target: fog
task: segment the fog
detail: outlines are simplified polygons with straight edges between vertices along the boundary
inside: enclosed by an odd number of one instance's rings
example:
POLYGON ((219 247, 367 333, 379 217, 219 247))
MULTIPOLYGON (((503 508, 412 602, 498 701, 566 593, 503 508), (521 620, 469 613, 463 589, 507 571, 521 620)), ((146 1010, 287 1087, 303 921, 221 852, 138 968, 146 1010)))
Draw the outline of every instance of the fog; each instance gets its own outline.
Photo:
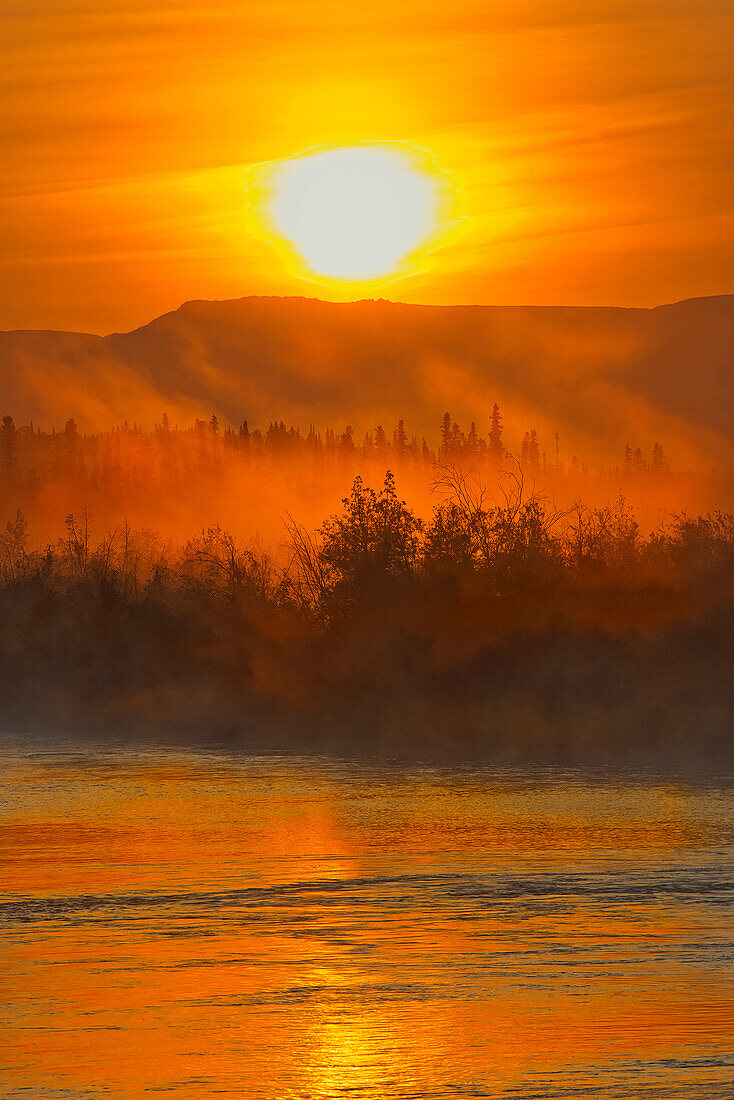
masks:
MULTIPOLYGON (((332 749, 403 756, 470 756, 523 761, 729 760, 732 748, 734 627, 734 518, 729 512, 669 516, 645 530, 628 501, 617 495, 603 504, 562 504, 520 464, 505 455, 491 481, 453 461, 402 460, 413 495, 433 502, 433 510, 420 512, 402 497, 402 471, 368 484, 338 462, 324 466, 320 480, 292 458, 267 463, 249 456, 253 467, 209 503, 216 513, 230 500, 232 525, 207 525, 201 501, 223 471, 192 482, 179 468, 175 506, 158 516, 162 530, 113 514, 123 498, 116 487, 104 508, 104 479, 97 488, 101 517, 86 509, 69 513, 50 538, 38 539, 22 510, 8 521, 0 541, 1 681, 6 722, 18 729, 102 736, 228 742, 249 748, 332 749), (314 524, 306 520, 337 487, 348 496, 314 524), (196 513, 198 521, 180 538, 174 531, 196 513), (257 509, 259 535, 251 535, 252 511, 257 509), (299 496, 311 484, 322 496, 299 496), (276 537, 263 537, 271 516, 276 537), (295 513, 281 512, 291 498, 295 513)), ((158 499, 140 492, 151 470, 124 468, 143 517, 152 521, 158 499)), ((37 491, 45 523, 58 503, 53 494, 78 490, 69 473, 37 491)), ((650 486, 675 475, 645 468, 626 473, 650 486)))

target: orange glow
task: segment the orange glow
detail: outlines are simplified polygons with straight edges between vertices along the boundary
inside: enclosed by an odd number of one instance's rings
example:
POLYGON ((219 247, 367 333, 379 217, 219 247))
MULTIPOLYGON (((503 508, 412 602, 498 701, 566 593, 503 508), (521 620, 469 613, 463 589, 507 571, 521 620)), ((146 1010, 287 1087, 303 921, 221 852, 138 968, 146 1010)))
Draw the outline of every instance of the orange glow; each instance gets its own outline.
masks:
MULTIPOLYGON (((333 1097, 340 1089, 389 1096, 428 1094, 447 1079, 479 1080, 492 1095, 534 1093, 551 1072, 558 1089, 591 1090, 626 1073, 628 1062, 668 1059, 671 1096, 693 1052, 725 1049, 732 1023, 731 990, 723 973, 676 962, 677 946, 718 933, 704 907, 680 911, 680 899, 598 900, 582 891, 556 904, 545 895, 530 905, 490 901, 502 876, 633 875, 642 858, 665 867, 682 852, 692 866, 718 843, 722 796, 672 786, 617 783, 581 785, 434 772, 332 775, 315 764, 224 760, 126 755, 53 765, 53 807, 36 800, 11 818, 0 834, 8 853, 3 868, 19 898, 68 904, 74 917, 35 916, 36 925, 11 926, 3 974, 8 1000, 20 1006, 5 1011, 5 1079, 9 1087, 145 1091, 152 1081, 192 1099, 207 1095, 212 1080, 223 1097, 257 1096, 266 1080, 273 1096, 333 1097), (452 900, 452 884, 466 873, 488 892, 452 900), (94 892, 100 907, 84 910, 84 897, 94 892), (431 891, 448 883, 438 905, 431 891), (422 884, 411 898, 407 893, 412 879, 422 884)), ((9 758, 5 776, 37 793, 50 781, 43 764, 9 758)))
MULTIPOLYGON (((313 147, 405 142, 430 150, 440 168, 461 184, 466 229, 399 284, 399 298, 415 302, 545 303, 646 305, 732 290, 732 71, 730 55, 734 9, 718 0, 612 0, 592 7, 555 0, 372 3, 367 14, 333 0, 298 5, 282 0, 260 6, 224 0, 212 9, 195 0, 149 11, 128 0, 108 8, 82 0, 70 10, 43 0, 29 7, 14 5, 0 20, 4 99, 0 193, 0 277, 4 286, 0 327, 47 327, 99 332, 129 329, 191 298, 221 299, 251 294, 298 294, 302 285, 267 241, 247 231, 242 186, 249 168, 313 147)), ((353 288, 328 287, 329 297, 354 297, 353 288)))

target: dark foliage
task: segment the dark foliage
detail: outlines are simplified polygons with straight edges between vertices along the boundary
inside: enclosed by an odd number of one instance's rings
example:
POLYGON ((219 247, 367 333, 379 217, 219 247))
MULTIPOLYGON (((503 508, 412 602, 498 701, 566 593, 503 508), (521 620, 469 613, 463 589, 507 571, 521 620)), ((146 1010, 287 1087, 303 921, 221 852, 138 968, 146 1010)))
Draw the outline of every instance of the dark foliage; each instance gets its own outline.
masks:
POLYGON ((391 473, 377 492, 357 478, 340 511, 312 533, 287 520, 289 554, 284 561, 242 544, 221 528, 211 528, 179 548, 126 524, 99 537, 88 514, 68 516, 63 537, 41 551, 30 551, 25 519, 20 512, 0 537, 0 678, 7 724, 119 733, 232 736, 248 744, 489 755, 506 759, 597 759, 731 756, 734 712, 734 517, 724 514, 674 517, 666 527, 644 538, 623 499, 603 508, 557 512, 527 485, 519 468, 505 478, 495 500, 479 480, 444 465, 436 478, 437 505, 425 523, 399 498, 391 473))

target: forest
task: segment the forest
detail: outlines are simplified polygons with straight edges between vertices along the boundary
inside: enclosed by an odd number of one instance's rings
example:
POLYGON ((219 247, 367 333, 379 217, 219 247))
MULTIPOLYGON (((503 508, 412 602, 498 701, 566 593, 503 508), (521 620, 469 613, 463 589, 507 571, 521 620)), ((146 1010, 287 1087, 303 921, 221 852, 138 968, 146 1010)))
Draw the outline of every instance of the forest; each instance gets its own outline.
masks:
MULTIPOLYGON (((543 457, 531 432, 520 459, 510 458, 490 431, 482 461, 473 461, 478 443, 445 418, 438 452, 406 440, 400 424, 391 441, 376 432, 361 447, 383 448, 390 465, 373 488, 347 465, 334 469, 352 488, 330 516, 311 526, 286 509, 277 545, 241 536, 214 522, 181 539, 131 522, 122 512, 111 526, 86 505, 68 513, 54 538, 39 542, 23 509, 18 506, 0 537, 0 675, 6 718, 18 728, 90 732, 103 736, 230 740, 261 748, 328 748, 424 755, 490 756, 502 760, 730 759, 732 751, 734 639, 734 515, 721 511, 670 514, 653 527, 644 526, 622 493, 601 504, 558 501, 542 484, 543 457), (401 497, 392 468, 405 470, 406 450, 430 480, 431 508, 421 514, 401 497)), ((90 440, 79 439, 73 424, 51 435, 8 427, 7 416, 2 429, 5 488, 30 497, 47 478, 71 471, 79 479, 144 476, 114 465, 115 446, 130 433, 140 455, 171 456, 166 478, 179 477, 185 494, 184 457, 216 463, 230 449, 251 463, 271 449, 292 447, 333 454, 356 447, 348 431, 320 442, 273 423, 267 433, 222 432, 210 421, 178 434, 164 421, 148 437, 131 428, 90 440)), ((620 475, 661 481, 671 476, 658 445, 648 466, 629 449, 620 475)))
POLYGON ((359 434, 350 426, 300 429, 279 419, 260 429, 243 420, 237 426, 220 424, 215 414, 184 425, 172 424, 164 413, 150 431, 134 423, 90 434, 81 431, 72 417, 58 430, 17 423, 9 413, 0 422, 0 527, 23 511, 36 546, 54 538, 65 516, 88 508, 100 529, 114 529, 125 519, 138 528, 150 528, 181 542, 193 531, 220 524, 242 539, 261 539, 273 547, 282 541, 284 510, 313 529, 335 508, 356 474, 372 484, 382 484, 387 468, 393 471, 410 506, 422 515, 430 514, 434 501, 434 467, 449 464, 479 471, 486 483, 494 486, 505 467, 520 466, 525 478, 563 510, 579 499, 599 507, 621 494, 634 508, 641 527, 651 531, 673 511, 734 507, 731 471, 713 468, 680 469, 658 440, 621 440, 605 466, 593 465, 568 449, 557 433, 542 439, 532 427, 507 437, 500 407, 496 404, 463 428, 446 412, 430 440, 413 435, 404 418, 386 429, 381 423, 359 434))
MULTIPOLYGON (((124 471, 131 478, 189 472, 196 467, 220 466, 236 456, 243 460, 259 460, 293 454, 323 462, 354 458, 364 461, 388 459, 397 462, 457 462, 500 465, 509 453, 517 453, 520 464, 534 476, 553 470, 565 474, 589 474, 585 465, 573 454, 568 465, 560 459, 556 434, 553 453, 549 456, 532 428, 524 433, 513 452, 506 450, 501 409, 494 403, 485 435, 473 421, 465 432, 447 411, 442 418, 439 437, 432 448, 426 438, 408 434, 405 420, 400 418, 390 433, 380 424, 357 441, 351 424, 338 431, 328 426, 322 433, 311 424, 307 433, 281 420, 271 421, 266 431, 250 427, 245 419, 237 429, 227 425, 222 431, 216 414, 182 428, 172 426, 165 412, 151 434, 129 423, 107 432, 81 435, 74 419, 69 417, 62 430, 43 431, 32 424, 17 426, 12 415, 4 414, 0 428, 0 469, 7 485, 13 477, 22 480, 30 488, 42 472, 46 475, 85 475, 89 485, 105 482, 124 471)), ((618 463, 609 468, 638 476, 647 470, 656 479, 669 472, 661 443, 654 442, 647 463, 641 447, 627 443, 618 463)))

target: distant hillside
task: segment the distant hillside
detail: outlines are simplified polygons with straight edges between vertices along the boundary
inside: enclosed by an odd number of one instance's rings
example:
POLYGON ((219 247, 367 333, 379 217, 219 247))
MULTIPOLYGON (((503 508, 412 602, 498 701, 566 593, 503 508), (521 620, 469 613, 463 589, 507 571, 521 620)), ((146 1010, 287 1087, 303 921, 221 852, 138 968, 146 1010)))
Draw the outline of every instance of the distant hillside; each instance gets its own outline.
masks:
POLYGON ((216 413, 222 421, 263 426, 276 417, 301 426, 352 423, 357 434, 381 421, 388 429, 403 416, 410 432, 436 439, 444 410, 465 425, 475 417, 480 433, 486 433, 492 402, 498 400, 505 415, 508 446, 526 429, 534 426, 550 454, 557 430, 566 457, 576 450, 588 460, 618 458, 626 440, 647 450, 659 439, 675 465, 730 465, 734 449, 734 295, 689 300, 653 309, 558 307, 413 306, 378 300, 341 304, 298 298, 251 298, 221 302, 193 301, 133 332, 104 337, 44 331, 0 332, 0 414, 10 412, 18 422, 60 426, 73 415, 82 430, 98 430, 127 419, 150 425, 166 411, 173 422, 216 413))

